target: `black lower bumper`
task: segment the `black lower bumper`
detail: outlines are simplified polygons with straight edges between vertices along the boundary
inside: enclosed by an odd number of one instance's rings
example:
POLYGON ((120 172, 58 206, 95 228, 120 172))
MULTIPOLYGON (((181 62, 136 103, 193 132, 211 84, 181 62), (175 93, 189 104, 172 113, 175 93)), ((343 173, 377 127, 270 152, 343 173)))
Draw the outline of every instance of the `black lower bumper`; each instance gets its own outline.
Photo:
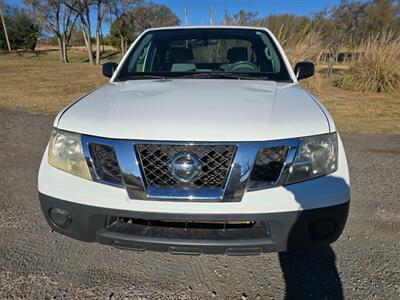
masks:
POLYGON ((88 242, 98 242, 104 244, 141 251, 145 250, 166 251, 177 254, 223 253, 231 255, 245 255, 258 254, 262 252, 273 252, 293 250, 301 250, 319 247, 332 243, 339 237, 343 230, 348 216, 349 202, 339 205, 296 212, 290 212, 255 214, 225 214, 221 215, 152 213, 148 212, 124 211, 84 205, 62 200, 39 193, 41 207, 46 219, 51 227, 56 231, 72 238, 88 242), (56 224, 54 216, 50 212, 55 210, 68 213, 67 222, 61 226, 56 224))

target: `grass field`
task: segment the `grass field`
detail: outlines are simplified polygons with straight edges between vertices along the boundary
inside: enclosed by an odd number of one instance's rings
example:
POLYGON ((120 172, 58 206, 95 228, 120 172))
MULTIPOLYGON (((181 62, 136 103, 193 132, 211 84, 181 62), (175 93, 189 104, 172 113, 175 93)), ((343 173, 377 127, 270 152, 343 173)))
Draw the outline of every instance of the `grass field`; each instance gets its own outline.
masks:
MULTIPOLYGON (((57 61, 57 51, 42 51, 37 55, 28 53, 12 54, 6 54, 0 55, 0 108, 4 108, 28 111, 33 113, 52 114, 56 113, 69 103, 81 95, 103 84, 107 79, 101 75, 101 69, 85 63, 86 57, 80 49, 72 49, 69 53, 71 64, 62 64, 57 61)), ((386 134, 400 134, 400 93, 392 94, 353 92, 340 89, 323 78, 318 97, 332 114, 340 131, 348 132, 386 134)), ((102 60, 116 59, 112 52, 102 60)))

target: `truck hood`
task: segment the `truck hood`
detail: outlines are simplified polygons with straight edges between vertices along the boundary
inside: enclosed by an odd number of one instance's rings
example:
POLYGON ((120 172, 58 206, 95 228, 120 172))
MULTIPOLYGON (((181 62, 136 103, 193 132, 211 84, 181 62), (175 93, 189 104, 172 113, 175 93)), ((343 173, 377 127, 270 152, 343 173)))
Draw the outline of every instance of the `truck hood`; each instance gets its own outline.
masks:
POLYGON ((320 106, 298 83, 278 83, 270 81, 197 79, 175 79, 171 80, 138 80, 119 83, 108 83, 77 101, 59 115, 55 123, 58 128, 84 134, 112 138, 146 140, 191 141, 255 141, 280 139, 327 133, 330 129, 327 117, 320 106))

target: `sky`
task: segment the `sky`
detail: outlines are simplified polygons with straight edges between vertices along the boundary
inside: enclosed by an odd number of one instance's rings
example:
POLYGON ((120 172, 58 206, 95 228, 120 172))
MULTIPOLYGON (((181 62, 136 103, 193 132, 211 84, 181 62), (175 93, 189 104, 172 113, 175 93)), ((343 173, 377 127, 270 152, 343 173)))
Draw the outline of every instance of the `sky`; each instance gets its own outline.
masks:
POLYGON ((214 6, 215 14, 215 23, 217 24, 223 21, 224 13, 226 11, 232 15, 239 11, 241 9, 258 12, 261 17, 267 16, 271 14, 282 14, 286 13, 298 15, 312 16, 313 13, 321 10, 326 6, 331 6, 339 4, 340 0, 246 0, 167 0, 163 1, 157 0, 153 0, 153 2, 169 6, 178 16, 181 20, 182 26, 184 21, 184 8, 188 7, 189 25, 208 25, 210 19, 209 8, 214 6))
MULTIPOLYGON (((208 25, 210 20, 210 15, 209 11, 210 7, 214 7, 215 13, 215 24, 222 23, 225 11, 232 15, 242 9, 249 11, 258 12, 260 17, 265 17, 271 14, 282 14, 287 13, 297 15, 313 16, 312 14, 323 9, 325 7, 339 4, 341 0, 163 0, 153 0, 152 2, 165 5, 171 8, 180 19, 183 26, 184 24, 184 8, 188 8, 188 25, 208 25)), ((6 3, 19 6, 23 5, 23 0, 5 0, 6 3)), ((109 24, 103 24, 103 34, 107 34, 109 30, 109 24)), ((95 16, 93 12, 92 17, 93 32, 94 32, 95 16)))

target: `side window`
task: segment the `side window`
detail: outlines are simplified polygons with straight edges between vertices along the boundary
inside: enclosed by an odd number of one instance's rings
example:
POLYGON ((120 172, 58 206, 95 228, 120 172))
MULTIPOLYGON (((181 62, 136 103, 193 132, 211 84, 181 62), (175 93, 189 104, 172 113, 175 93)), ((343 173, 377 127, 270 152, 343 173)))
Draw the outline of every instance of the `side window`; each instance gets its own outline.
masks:
POLYGON ((279 58, 274 48, 269 40, 267 40, 267 44, 264 50, 264 52, 268 60, 270 60, 272 65, 272 69, 274 73, 279 73, 281 68, 279 58))
POLYGON ((265 33, 257 32, 257 33, 261 38, 265 46, 264 51, 264 53, 268 61, 270 62, 273 74, 274 73, 279 73, 281 70, 281 65, 279 57, 277 52, 272 44, 271 40, 267 37, 265 33))
POLYGON ((135 63, 135 64, 134 68, 136 72, 143 72, 144 70, 144 66, 145 62, 148 52, 148 50, 150 46, 150 44, 149 44, 145 46, 140 53, 135 63))
POLYGON ((144 68, 148 54, 148 50, 151 44, 152 34, 147 34, 142 43, 140 43, 139 48, 133 51, 133 55, 129 58, 129 63, 128 61, 127 69, 128 73, 132 73, 145 71, 144 70, 144 68))

